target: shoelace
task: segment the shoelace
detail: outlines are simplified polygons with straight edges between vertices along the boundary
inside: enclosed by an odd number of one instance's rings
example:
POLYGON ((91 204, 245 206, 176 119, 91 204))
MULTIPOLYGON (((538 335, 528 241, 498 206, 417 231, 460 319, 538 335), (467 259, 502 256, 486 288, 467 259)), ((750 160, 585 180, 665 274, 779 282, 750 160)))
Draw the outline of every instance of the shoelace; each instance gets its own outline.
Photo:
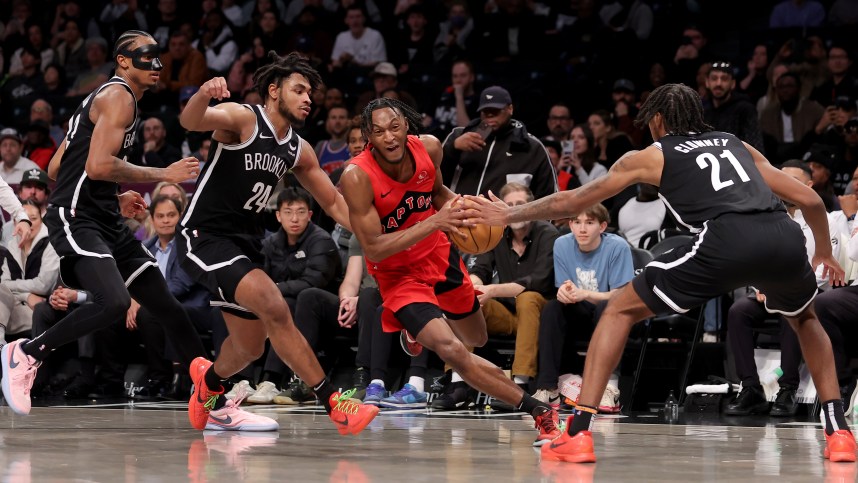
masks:
POLYGON ((403 388, 393 394, 393 397, 402 397, 412 392, 412 389, 404 387, 403 388))
POLYGON ((544 433, 549 434, 556 430, 560 430, 560 424, 556 423, 553 416, 553 411, 547 411, 542 414, 538 416, 535 422, 535 427, 542 430, 544 433))
POLYGON ((336 399, 336 404, 334 407, 335 410, 350 414, 356 414, 359 410, 359 405, 349 399, 355 394, 356 390, 354 388, 341 393, 336 399))
POLYGON ((219 394, 210 394, 205 404, 204 403, 204 408, 208 410, 208 411, 212 411, 213 410, 216 403, 217 398, 221 395, 219 394))
MULTIPOLYGON (((24 392, 25 396, 29 394, 35 379, 36 374, 36 370, 40 364, 34 364, 28 365, 24 371, 15 375, 13 379, 17 381, 22 381, 25 383, 24 392)), ((26 361, 29 363, 29 360, 26 361)))

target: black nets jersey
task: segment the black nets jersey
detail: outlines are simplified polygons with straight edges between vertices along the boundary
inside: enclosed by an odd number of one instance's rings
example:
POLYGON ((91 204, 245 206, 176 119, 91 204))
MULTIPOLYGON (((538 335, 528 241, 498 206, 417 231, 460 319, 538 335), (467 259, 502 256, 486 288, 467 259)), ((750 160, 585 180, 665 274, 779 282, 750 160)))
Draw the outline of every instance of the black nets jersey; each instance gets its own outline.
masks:
POLYGON ((301 154, 302 140, 291 127, 283 139, 278 139, 274 128, 260 105, 242 105, 256 114, 256 126, 251 138, 240 144, 224 144, 213 139, 208 162, 204 167, 191 202, 182 220, 182 225, 186 228, 212 234, 239 234, 262 235, 261 213, 266 207, 273 191, 286 172, 294 167, 301 154))
MULTIPOLYGON (((89 179, 85 170, 92 136, 95 125, 90 118, 90 109, 96 95, 104 88, 111 85, 121 85, 134 95, 126 81, 119 76, 115 76, 86 97, 69 120, 69 130, 64 141, 66 144, 57 179, 56 187, 50 198, 50 206, 65 208, 73 218, 84 218, 108 226, 119 224, 122 219, 119 208, 118 199, 119 185, 115 182, 89 179)), ((135 101, 134 106, 134 120, 125 130, 121 148, 114 156, 126 161, 135 141, 135 132, 138 122, 137 106, 135 101)))
POLYGON ((704 222, 728 213, 749 213, 785 211, 783 204, 775 196, 763 179, 750 153, 738 138, 731 134, 715 131, 684 136, 667 135, 654 144, 662 150, 664 159, 659 195, 680 224, 694 232, 699 232, 704 222))

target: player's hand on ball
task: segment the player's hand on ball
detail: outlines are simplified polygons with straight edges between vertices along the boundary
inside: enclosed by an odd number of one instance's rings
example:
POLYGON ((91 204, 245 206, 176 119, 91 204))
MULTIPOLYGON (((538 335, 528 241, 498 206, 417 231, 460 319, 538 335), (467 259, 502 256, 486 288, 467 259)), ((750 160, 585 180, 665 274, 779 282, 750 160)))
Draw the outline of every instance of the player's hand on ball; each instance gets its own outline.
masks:
POLYGON ((220 100, 231 97, 228 89, 226 80, 222 77, 215 77, 204 83, 199 90, 210 98, 214 98, 220 100))
POLYGON ((145 212, 147 205, 144 198, 138 193, 130 190, 123 193, 118 196, 119 199, 120 211, 122 215, 127 218, 134 218, 140 213, 145 212))
POLYGON ((480 196, 467 195, 464 197, 466 209, 465 210, 465 226, 474 226, 478 224, 482 224, 498 226, 504 226, 509 224, 509 211, 510 207, 490 191, 488 193, 490 199, 480 196))
POLYGON ((464 211, 462 207, 462 195, 456 195, 456 197, 449 201, 433 216, 438 227, 441 231, 453 232, 463 237, 468 236, 463 232, 458 229, 463 225, 464 211))
POLYGON ((188 157, 175 162, 166 168, 165 169, 165 174, 164 181, 179 183, 190 180, 196 179, 200 172, 199 161, 194 157, 188 157))

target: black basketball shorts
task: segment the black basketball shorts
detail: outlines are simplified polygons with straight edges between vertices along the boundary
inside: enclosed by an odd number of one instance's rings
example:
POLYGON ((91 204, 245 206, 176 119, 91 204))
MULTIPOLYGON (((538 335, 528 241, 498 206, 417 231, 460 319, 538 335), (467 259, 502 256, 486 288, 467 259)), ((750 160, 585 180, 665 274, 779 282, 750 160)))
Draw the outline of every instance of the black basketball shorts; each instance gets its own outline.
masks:
POLYGON ((728 214, 706 222, 703 229, 687 244, 664 254, 648 264, 642 273, 633 280, 633 288, 653 313, 675 312, 683 313, 713 298, 743 286, 753 286, 766 296, 765 306, 768 312, 790 316, 797 315, 811 303, 817 292, 816 277, 808 261, 803 233, 800 227, 783 212, 769 212, 754 214, 728 214))
POLYGON ((158 267, 154 256, 134 236, 129 227, 121 223, 109 226, 84 218, 71 216, 66 208, 52 206, 47 209, 43 221, 48 228, 50 242, 60 258, 60 276, 63 284, 71 288, 86 289, 86 284, 76 278, 73 268, 75 263, 82 257, 111 258, 115 261, 117 268, 127 287, 147 268, 151 266, 158 267))
POLYGON ((212 294, 211 306, 219 307, 225 312, 244 319, 257 320, 258 318, 254 313, 238 304, 235 299, 235 293, 239 283, 249 272, 263 266, 264 258, 261 252, 261 239, 247 235, 234 235, 206 234, 178 225, 177 230, 177 241, 178 255, 181 267, 196 281, 207 287, 212 294))

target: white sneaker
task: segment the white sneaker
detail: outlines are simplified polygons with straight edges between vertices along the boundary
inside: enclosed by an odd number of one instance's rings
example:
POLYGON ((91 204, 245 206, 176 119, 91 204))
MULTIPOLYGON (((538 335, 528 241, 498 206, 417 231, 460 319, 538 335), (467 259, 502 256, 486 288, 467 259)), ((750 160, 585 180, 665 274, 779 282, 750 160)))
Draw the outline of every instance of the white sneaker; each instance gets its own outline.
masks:
POLYGON ((248 402, 256 404, 272 404, 275 396, 279 395, 280 391, 271 381, 265 381, 257 385, 254 395, 247 398, 248 402))
POLYGON ((534 399, 549 405, 554 409, 558 409, 560 405, 560 395, 557 389, 552 390, 542 389, 538 389, 534 395, 533 394, 534 399))
POLYGON ((619 400, 620 392, 618 388, 612 384, 608 384, 599 405, 598 409, 600 413, 618 413, 620 410, 619 400))
POLYGON ((234 385, 230 391, 225 394, 225 397, 230 400, 234 400, 238 398, 247 398, 252 396, 255 394, 256 390, 253 388, 248 380, 241 380, 240 382, 234 385))
POLYGON ((716 343, 718 340, 718 336, 716 332, 704 332, 702 339, 703 344, 704 343, 716 343))

